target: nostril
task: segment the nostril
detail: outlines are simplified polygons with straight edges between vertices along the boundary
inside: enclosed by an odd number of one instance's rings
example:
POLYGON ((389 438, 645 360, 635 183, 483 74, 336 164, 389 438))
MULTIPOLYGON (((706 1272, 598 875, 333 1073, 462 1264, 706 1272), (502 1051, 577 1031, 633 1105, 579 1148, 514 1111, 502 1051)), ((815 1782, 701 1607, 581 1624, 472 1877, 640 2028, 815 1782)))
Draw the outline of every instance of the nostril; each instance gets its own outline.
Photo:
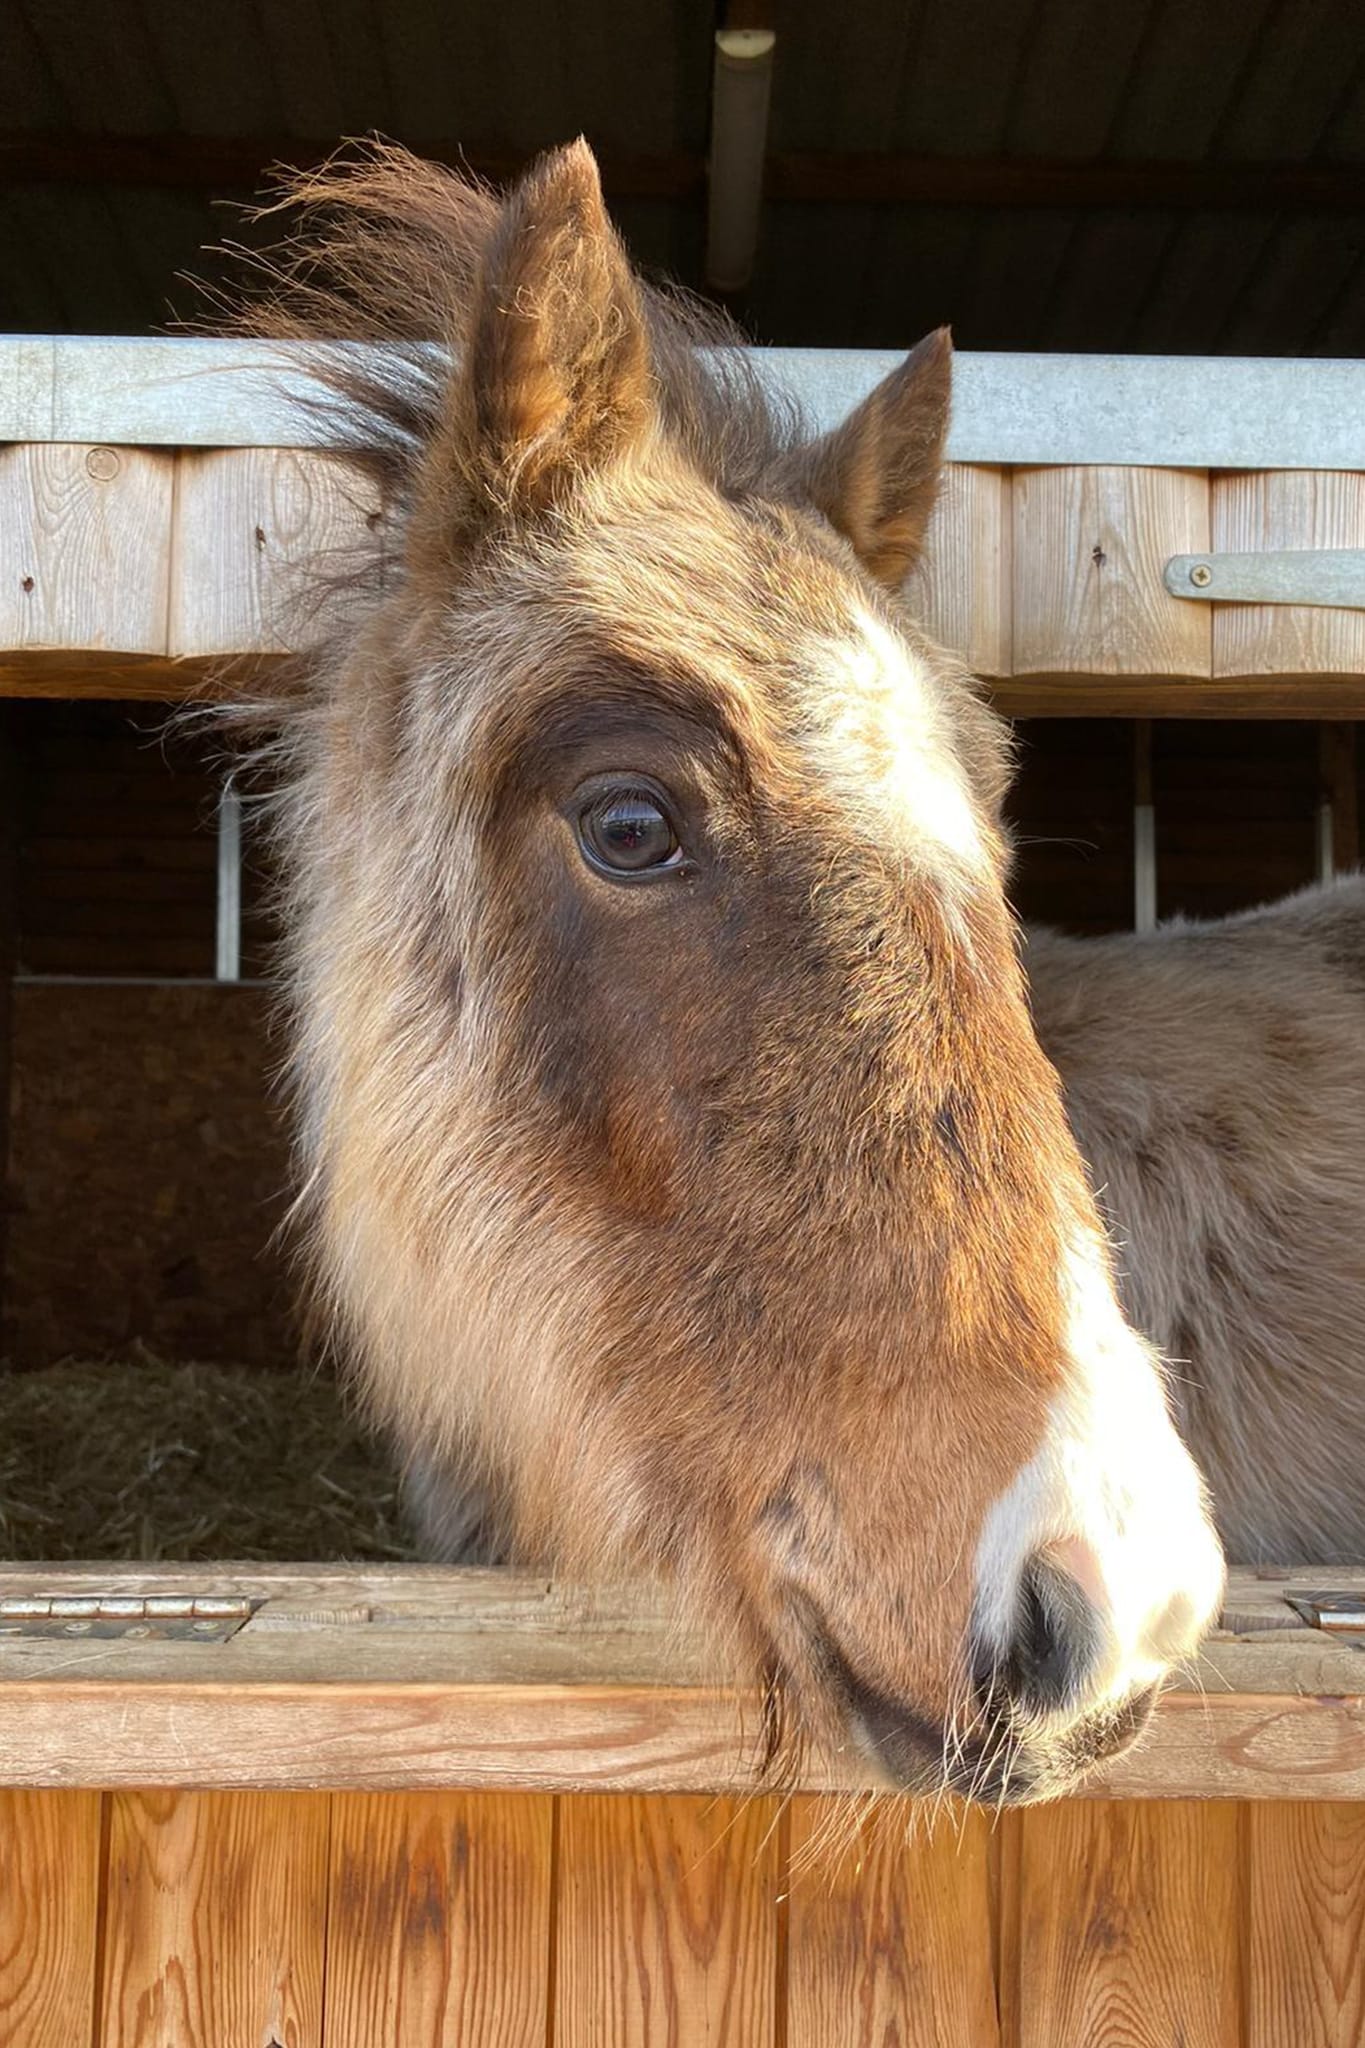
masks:
POLYGON ((975 1678, 983 1697, 1033 1714, 1054 1714, 1077 1703, 1100 1653, 1102 1631, 1096 1610, 1076 1579, 1049 1560, 1035 1557, 1022 1576, 1010 1637, 1001 1650, 978 1657, 975 1678))

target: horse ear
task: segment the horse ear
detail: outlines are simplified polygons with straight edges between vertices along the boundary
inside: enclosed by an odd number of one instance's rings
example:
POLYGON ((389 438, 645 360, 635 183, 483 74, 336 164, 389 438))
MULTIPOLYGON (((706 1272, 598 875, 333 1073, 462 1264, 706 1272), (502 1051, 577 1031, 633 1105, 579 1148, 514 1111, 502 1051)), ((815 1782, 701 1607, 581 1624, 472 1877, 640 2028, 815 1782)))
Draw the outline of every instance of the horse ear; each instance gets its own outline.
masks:
POLYGON ((509 196, 490 244, 476 293, 466 375, 466 427, 472 439, 472 468, 499 510, 534 514, 559 498, 574 480, 604 465, 645 433, 653 412, 649 348, 640 296, 626 254, 605 213, 597 164, 583 140, 544 158, 509 196))
POLYGON ((805 497, 848 540, 869 572, 889 589, 898 589, 918 557, 937 496, 950 413, 952 350, 950 331, 943 327, 923 339, 896 370, 886 377, 840 426, 785 459, 779 480, 785 493, 805 497))

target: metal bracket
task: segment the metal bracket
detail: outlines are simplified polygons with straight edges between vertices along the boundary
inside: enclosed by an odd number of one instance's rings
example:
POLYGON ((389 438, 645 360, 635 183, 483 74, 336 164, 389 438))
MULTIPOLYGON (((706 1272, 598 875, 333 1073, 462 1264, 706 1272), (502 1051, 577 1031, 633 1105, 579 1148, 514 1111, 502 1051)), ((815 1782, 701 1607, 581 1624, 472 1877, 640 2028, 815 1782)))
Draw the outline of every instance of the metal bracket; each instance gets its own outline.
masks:
POLYGON ((249 1619, 261 1602, 248 1598, 205 1596, 44 1596, 0 1598, 0 1638, 61 1639, 65 1638, 181 1640, 221 1642, 230 1639, 249 1619))
POLYGON ((1310 1625, 1354 1648, 1365 1650, 1365 1595, 1325 1591, 1285 1594, 1286 1602, 1310 1625))
POLYGON ((1365 609, 1365 549, 1300 549, 1246 553, 1214 553, 1174 556, 1167 561, 1164 572, 1165 588, 1174 597, 1192 600, 1286 604, 1365 609))

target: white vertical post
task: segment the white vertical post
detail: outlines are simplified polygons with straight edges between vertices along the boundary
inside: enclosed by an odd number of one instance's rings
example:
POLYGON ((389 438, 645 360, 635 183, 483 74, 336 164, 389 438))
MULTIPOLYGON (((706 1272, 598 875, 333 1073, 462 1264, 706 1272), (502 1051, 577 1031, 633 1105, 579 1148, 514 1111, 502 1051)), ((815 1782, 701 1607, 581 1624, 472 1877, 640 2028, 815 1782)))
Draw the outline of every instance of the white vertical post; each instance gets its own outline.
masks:
POLYGON ((1335 874, 1334 839, 1335 835, 1333 806, 1330 798, 1324 798, 1319 802, 1317 810, 1317 878, 1320 883, 1331 882, 1335 874))
POLYGON ((221 982, 238 982, 241 978, 241 858, 242 812, 241 799, 232 777, 227 777, 220 795, 217 814, 217 876, 215 978, 221 982))
POLYGON ((1157 921, 1157 881, 1155 816, 1152 781, 1152 740, 1150 720, 1136 720, 1134 724, 1134 800, 1133 823, 1134 889, 1134 930, 1139 933, 1149 933, 1155 929, 1157 921))
POLYGON ((758 243, 775 33, 760 29, 719 30, 715 37, 705 273, 707 285, 720 292, 738 292, 751 281, 758 243))

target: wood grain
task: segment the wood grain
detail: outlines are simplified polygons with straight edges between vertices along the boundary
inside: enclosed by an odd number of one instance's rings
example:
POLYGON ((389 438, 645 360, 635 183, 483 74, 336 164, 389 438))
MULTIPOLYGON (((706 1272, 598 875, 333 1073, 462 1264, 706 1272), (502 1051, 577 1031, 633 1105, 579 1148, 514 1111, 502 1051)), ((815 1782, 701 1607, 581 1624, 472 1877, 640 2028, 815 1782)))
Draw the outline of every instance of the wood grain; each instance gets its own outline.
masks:
POLYGON ((1246 2048, 1358 2048, 1365 2035, 1365 1804, 1254 1805, 1249 1809, 1250 1911, 1246 2048))
POLYGON ((906 584, 905 599, 914 617, 935 640, 962 656, 973 673, 985 679, 1009 675, 1011 653, 1010 476, 1007 470, 960 464, 947 466, 927 535, 924 556, 906 584))
POLYGON ((772 1802, 579 1797, 561 1801, 555 1964, 553 2048, 760 2048, 774 2041, 779 1882, 772 1802))
POLYGON ((53 444, 0 447, 0 648, 7 650, 86 650, 109 656, 166 655, 174 458, 160 451, 53 444))
POLYGON ((1170 554, 1206 549, 1209 535, 1208 482, 1205 472, 1096 467, 1016 470, 1012 485, 1012 677, 1069 675, 1204 679, 1211 674, 1211 628, 1206 607, 1182 602, 1166 593, 1161 574, 1170 554))
POLYGON ((101 1856, 101 1797, 95 1792, 0 1792, 0 2043, 3 2048, 75 2048, 89 2039, 95 1992, 101 1856))
MULTIPOLYGON (((1284 471, 1226 475, 1213 479, 1211 547, 1228 552, 1288 549, 1365 547, 1365 476, 1354 473, 1284 471)), ((1314 675, 1360 676, 1365 670, 1365 612, 1343 608, 1284 605, 1225 604, 1205 607, 1213 611, 1213 672, 1215 676, 1314 675)))
POLYGON ((1039 1809, 1024 1816, 1020 1868, 1020 1920, 1017 2048, 1203 2048, 1241 2048, 1241 1903, 1242 1814, 1234 1804, 1076 1803, 1039 1809))
POLYGON ((170 587, 168 650, 172 656, 202 658, 249 651, 268 654, 303 645, 337 603, 326 598, 325 577, 350 564, 358 551, 372 556, 377 548, 378 504, 359 474, 340 460, 298 451, 258 449, 179 452, 175 473, 175 555, 170 587))
POLYGON ((544 2048, 549 2003, 552 1801, 547 1798, 467 1794, 338 1796, 333 1809, 325 2026, 326 2048, 544 2048))
POLYGON ((1044 673, 992 683, 988 695, 999 712, 1011 718, 1113 718, 1158 717, 1219 720, 1365 719, 1365 676, 1349 674, 1334 676, 1288 674, 1249 678, 1183 679, 1154 675, 1123 677, 1044 673))
POLYGON ((786 2038, 790 2048, 943 2048, 998 2048, 988 1855, 989 1825, 983 1815, 945 1815, 931 1834, 922 1833, 924 1819, 897 1802, 881 1802, 851 1847, 837 1854, 840 1814, 823 1801, 800 1799, 793 1808, 786 2038))
POLYGON ((240 2042, 254 2048, 309 2048, 320 2040, 329 1816, 325 1798, 309 1795, 123 1793, 113 1796, 106 1880, 108 1903, 98 2048, 224 2048, 240 2042))

